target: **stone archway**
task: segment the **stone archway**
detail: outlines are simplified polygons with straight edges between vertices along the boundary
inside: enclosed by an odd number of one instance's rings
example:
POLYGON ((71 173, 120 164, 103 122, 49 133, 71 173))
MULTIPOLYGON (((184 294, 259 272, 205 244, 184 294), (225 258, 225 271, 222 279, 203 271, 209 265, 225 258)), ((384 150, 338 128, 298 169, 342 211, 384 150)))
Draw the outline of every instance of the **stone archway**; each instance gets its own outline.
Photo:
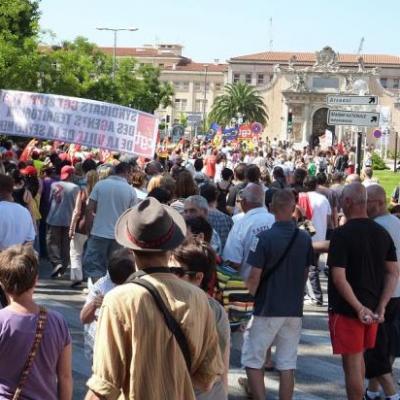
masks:
POLYGON ((319 137, 324 134, 326 129, 330 130, 335 136, 335 126, 331 125, 328 125, 327 121, 328 109, 327 107, 322 107, 315 111, 312 120, 312 131, 310 139, 310 143, 313 147, 319 145, 319 137))

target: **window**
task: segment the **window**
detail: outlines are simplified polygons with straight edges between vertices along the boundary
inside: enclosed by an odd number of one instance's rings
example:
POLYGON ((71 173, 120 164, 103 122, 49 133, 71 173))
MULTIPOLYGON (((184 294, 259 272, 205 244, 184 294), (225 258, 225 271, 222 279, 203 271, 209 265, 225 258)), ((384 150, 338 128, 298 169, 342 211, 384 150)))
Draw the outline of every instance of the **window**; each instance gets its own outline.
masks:
MULTIPOLYGON (((204 99, 196 99, 195 106, 195 112, 203 112, 204 110, 204 99)), ((208 101, 206 99, 205 104, 205 105, 207 109, 207 105, 208 101)))
POLYGON ((199 91, 201 90, 201 86, 200 82, 195 82, 194 89, 195 91, 199 91))
POLYGON ((236 83, 240 81, 240 74, 238 73, 234 73, 233 76, 233 83, 236 83))
POLYGON ((245 75, 245 81, 247 84, 251 84, 252 82, 252 74, 248 73, 245 75))
POLYGON ((257 83, 258 85, 262 85, 264 84, 264 80, 265 78, 264 74, 260 74, 260 72, 257 76, 257 83))
POLYGON ((187 107, 187 99, 175 99, 174 104, 175 102, 175 109, 179 111, 185 111, 187 107))
POLYGON ((215 83, 215 90, 217 91, 221 91, 222 87, 222 84, 220 83, 215 83))
POLYGON ((160 63, 162 64, 159 64, 159 68, 162 69, 164 68, 164 64, 160 63))
POLYGON ((182 81, 182 87, 183 91, 188 91, 189 89, 189 83, 188 81, 184 81, 183 83, 182 81))
POLYGON ((387 88, 387 78, 381 78, 380 80, 381 84, 384 88, 387 88))
POLYGON ((398 79, 394 79, 393 84, 393 88, 395 89, 399 89, 399 84, 400 80, 398 79))

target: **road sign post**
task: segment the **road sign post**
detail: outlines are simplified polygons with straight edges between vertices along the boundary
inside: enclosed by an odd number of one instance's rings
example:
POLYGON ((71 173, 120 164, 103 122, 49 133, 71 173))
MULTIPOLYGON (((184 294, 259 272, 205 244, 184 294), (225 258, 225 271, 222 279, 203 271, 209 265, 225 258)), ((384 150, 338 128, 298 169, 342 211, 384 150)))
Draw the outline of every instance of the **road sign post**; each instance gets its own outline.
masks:
POLYGON ((351 125, 356 126, 375 127, 379 126, 379 122, 380 114, 376 112, 352 111, 333 110, 329 110, 328 115, 327 121, 328 125, 351 125))
POLYGON ((359 176, 361 172, 362 161, 361 156, 363 132, 361 131, 360 130, 357 134, 357 138, 356 157, 356 172, 359 176))

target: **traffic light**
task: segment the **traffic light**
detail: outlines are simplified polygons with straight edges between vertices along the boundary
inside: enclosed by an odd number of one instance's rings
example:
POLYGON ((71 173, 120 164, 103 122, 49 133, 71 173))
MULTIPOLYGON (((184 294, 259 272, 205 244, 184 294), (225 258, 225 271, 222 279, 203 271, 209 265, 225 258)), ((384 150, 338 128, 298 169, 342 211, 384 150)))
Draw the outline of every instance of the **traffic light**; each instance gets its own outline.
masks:
POLYGON ((170 123, 170 115, 166 115, 166 122, 167 124, 170 123))
POLYGON ((287 123, 287 131, 290 135, 292 133, 293 127, 293 114, 291 109, 290 108, 288 112, 287 123))

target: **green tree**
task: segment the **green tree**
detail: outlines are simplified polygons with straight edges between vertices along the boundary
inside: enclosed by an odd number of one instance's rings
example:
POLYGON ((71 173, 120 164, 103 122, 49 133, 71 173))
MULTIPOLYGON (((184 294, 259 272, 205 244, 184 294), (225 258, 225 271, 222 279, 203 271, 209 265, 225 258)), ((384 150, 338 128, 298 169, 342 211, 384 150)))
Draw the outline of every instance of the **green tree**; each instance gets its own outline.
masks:
POLYGON ((39 0, 0 0, 0 37, 9 41, 19 44, 23 43, 25 39, 36 37, 39 31, 39 20, 40 16, 39 7, 39 0))
POLYGON ((209 116, 209 120, 225 126, 230 124, 231 120, 240 114, 245 121, 253 122, 256 121, 264 125, 266 124, 268 117, 266 107, 263 98, 256 89, 245 83, 240 82, 236 83, 225 85, 224 93, 217 97, 214 102, 209 116))

